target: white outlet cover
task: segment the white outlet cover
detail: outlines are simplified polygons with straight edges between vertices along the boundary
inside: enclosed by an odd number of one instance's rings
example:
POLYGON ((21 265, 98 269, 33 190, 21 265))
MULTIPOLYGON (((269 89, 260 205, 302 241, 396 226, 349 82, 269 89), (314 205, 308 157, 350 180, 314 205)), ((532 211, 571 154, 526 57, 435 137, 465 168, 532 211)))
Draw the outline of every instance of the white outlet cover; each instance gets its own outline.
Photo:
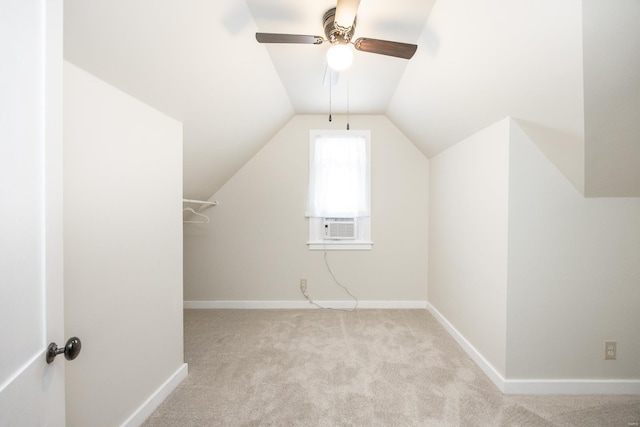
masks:
POLYGON ((617 345, 615 341, 605 341, 605 360, 616 360, 617 354, 617 345))

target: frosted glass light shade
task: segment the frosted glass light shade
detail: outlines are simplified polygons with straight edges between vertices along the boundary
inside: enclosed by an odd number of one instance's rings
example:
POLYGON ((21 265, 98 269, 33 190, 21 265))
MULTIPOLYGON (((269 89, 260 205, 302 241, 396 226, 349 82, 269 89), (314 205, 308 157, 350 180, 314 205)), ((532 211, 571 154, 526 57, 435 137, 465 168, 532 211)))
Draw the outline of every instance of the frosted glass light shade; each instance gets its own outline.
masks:
POLYGON ((351 65, 353 58, 353 53, 351 48, 346 44, 335 44, 331 46, 327 52, 327 60, 329 67, 336 71, 341 71, 347 69, 351 65))

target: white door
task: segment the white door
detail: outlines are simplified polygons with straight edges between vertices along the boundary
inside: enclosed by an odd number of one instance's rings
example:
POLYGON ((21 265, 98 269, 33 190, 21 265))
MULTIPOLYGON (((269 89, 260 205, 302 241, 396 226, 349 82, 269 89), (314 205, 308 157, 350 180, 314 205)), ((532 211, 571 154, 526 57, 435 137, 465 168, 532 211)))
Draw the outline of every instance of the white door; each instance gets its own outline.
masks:
POLYGON ((64 357, 59 357, 49 366, 45 360, 46 347, 53 341, 64 346, 63 297, 62 172, 62 0, 0 0, 0 344, 0 426, 63 426, 65 421, 64 402, 64 357))

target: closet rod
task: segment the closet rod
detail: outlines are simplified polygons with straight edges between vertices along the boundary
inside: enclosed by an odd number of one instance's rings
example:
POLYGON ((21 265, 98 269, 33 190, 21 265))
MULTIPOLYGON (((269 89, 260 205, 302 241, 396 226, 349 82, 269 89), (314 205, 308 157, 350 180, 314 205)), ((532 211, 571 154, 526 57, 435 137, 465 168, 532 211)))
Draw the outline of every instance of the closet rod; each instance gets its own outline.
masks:
POLYGON ((214 201, 212 202, 208 201, 204 201, 192 199, 183 199, 183 202, 193 203, 204 204, 215 206, 219 205, 218 204, 218 201, 214 201))

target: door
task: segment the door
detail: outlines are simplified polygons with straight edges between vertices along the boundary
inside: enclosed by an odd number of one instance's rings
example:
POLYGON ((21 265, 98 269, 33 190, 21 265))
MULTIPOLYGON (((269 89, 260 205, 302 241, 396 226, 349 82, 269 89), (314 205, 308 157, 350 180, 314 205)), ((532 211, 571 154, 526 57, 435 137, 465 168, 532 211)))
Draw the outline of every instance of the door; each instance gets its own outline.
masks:
POLYGON ((64 344, 63 300, 62 175, 62 0, 1 0, 0 5, 0 343, 0 426, 63 426, 65 421, 64 404, 64 357, 49 365, 44 358, 49 341, 64 344))

